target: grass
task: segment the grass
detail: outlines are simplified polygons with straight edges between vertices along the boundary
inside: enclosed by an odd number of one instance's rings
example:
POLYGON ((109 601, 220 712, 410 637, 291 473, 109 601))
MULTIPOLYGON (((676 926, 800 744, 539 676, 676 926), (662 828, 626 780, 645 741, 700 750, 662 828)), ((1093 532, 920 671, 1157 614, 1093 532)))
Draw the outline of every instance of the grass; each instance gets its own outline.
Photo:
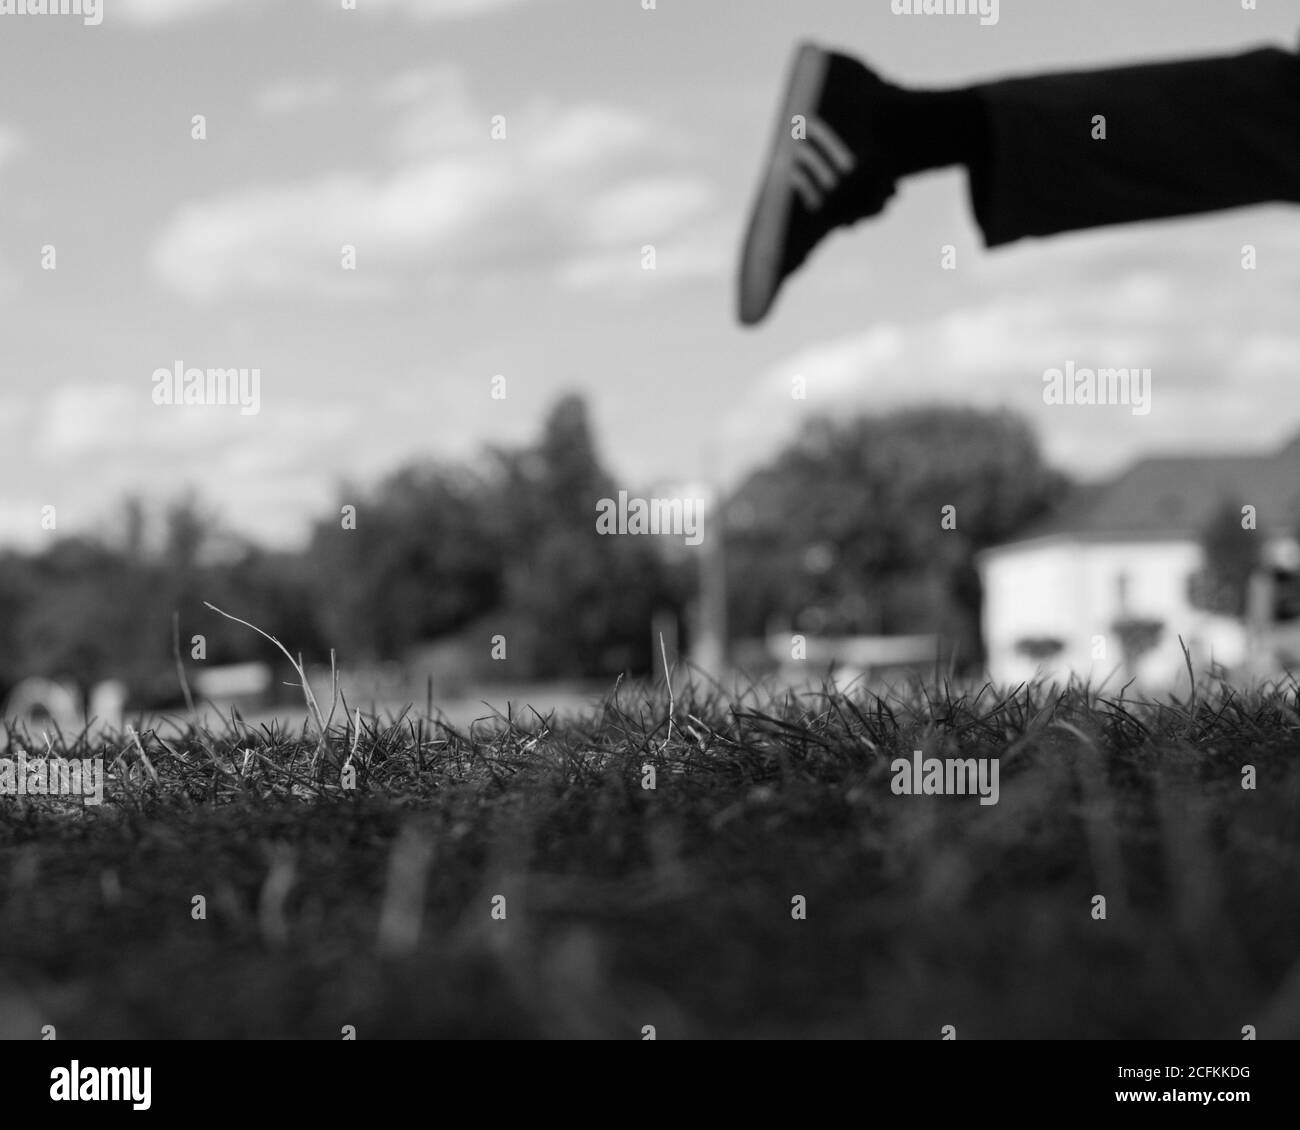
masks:
MULTIPOLYGON (((346 709, 320 733, 318 711, 300 732, 232 723, 221 733, 186 724, 135 734, 51 738, 51 751, 67 757, 104 756, 114 767, 104 806, 73 810, 51 799, 0 797, 0 1036, 36 1037, 50 1023, 62 1038, 336 1038, 351 1024, 359 1037, 639 1037, 652 1024, 660 1037, 861 1037, 937 1039, 946 1024, 962 1038, 1220 1038, 1300 1036, 1300 687, 1293 683, 1247 692, 1203 685, 1189 701, 1136 702, 1083 688, 1026 687, 1008 695, 919 687, 884 695, 723 693, 698 682, 677 688, 672 713, 664 691, 617 687, 599 710, 574 721, 512 719, 463 733, 426 716, 379 719, 346 709), (1000 757, 1001 802, 981 807, 974 798, 894 796, 889 762, 916 749, 933 756, 1000 757), (1107 920, 1091 917, 1093 895, 1107 896, 1107 920), (1254 765, 1258 788, 1242 789, 1242 765, 1254 765), (792 919, 793 896, 807 899, 807 920, 792 919), (339 785, 344 764, 356 772, 355 789, 339 785), (191 917, 194 895, 206 899, 206 918, 191 917), (656 789, 642 788, 644 766, 655 767, 656 789), (505 896, 505 920, 491 916, 496 895, 505 896)), ((10 732, 10 749, 45 750, 44 739, 10 732)))

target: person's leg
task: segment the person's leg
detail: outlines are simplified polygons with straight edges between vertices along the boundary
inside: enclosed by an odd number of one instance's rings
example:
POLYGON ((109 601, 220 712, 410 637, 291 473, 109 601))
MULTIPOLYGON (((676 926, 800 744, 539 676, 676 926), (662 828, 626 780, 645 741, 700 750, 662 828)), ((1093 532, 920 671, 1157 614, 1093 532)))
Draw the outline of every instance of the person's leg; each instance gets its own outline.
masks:
POLYGON ((880 212, 902 176, 958 163, 981 170, 991 150, 991 127, 984 99, 975 90, 931 91, 906 90, 885 82, 857 60, 806 44, 798 49, 777 119, 777 128, 746 234, 740 273, 740 320, 751 325, 765 317, 786 277, 799 267, 816 244, 832 230, 880 212))
POLYGON ((1232 56, 1010 79, 974 88, 987 107, 990 126, 989 160, 971 169, 972 206, 989 247, 1020 239, 1113 224, 1188 215, 1271 201, 1300 202, 1300 57, 1274 48, 1232 56))
POLYGON ((784 281, 829 231, 880 211, 895 188, 893 159, 874 131, 880 120, 875 105, 886 84, 856 60, 806 44, 798 47, 777 117, 775 132, 746 231, 739 276, 739 318, 748 326, 764 319, 784 281))
POLYGON ((892 173, 896 178, 932 169, 961 164, 973 168, 981 167, 991 151, 991 128, 986 101, 977 87, 939 91, 914 90, 885 85, 880 90, 877 101, 878 134, 892 159, 892 173))
POLYGON ((798 53, 743 251, 740 282, 740 321, 751 325, 764 318, 784 281, 828 232, 881 211, 901 175, 961 162, 970 169, 971 203, 987 245, 1111 224, 1178 216, 1271 201, 1300 201, 1300 57, 1269 48, 1235 56, 1016 78, 940 93, 900 90, 853 60, 804 45, 798 53), (1099 137, 1100 117, 1105 118, 1105 139, 1099 137))

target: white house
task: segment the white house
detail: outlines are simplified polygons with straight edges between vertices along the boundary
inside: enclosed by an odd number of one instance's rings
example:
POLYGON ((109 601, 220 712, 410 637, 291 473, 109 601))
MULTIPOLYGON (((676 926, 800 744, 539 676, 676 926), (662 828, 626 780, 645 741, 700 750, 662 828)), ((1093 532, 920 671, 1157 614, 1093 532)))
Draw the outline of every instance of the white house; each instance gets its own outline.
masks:
MULTIPOLYGON (((1253 507, 1254 536, 1270 576, 1293 573, 1300 550, 1294 536, 1300 523, 1300 440, 1299 436, 1275 455, 1251 457, 1176 457, 1144 459, 1109 483, 1080 490, 1054 518, 1029 530, 1017 541, 985 551, 977 560, 983 584, 983 630, 990 676, 996 683, 1013 684, 1039 677, 1063 681, 1072 675, 1117 687, 1132 678, 1145 689, 1169 688, 1188 677, 1182 645, 1187 645, 1198 674, 1219 666, 1231 673, 1261 673, 1260 640, 1272 643, 1273 607, 1256 623, 1203 611, 1191 602, 1197 576, 1204 564, 1202 533, 1224 505, 1253 507), (1125 655, 1123 624, 1129 629, 1130 654, 1125 655)), ((1265 604, 1272 602, 1274 589, 1265 581, 1265 604)))

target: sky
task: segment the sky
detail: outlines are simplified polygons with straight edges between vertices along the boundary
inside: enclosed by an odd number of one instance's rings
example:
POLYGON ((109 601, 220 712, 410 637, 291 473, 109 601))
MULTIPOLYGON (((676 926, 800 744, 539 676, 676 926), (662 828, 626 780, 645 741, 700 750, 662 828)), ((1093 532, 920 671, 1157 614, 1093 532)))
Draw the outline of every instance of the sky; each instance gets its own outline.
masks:
POLYGON ((936 402, 1010 408, 1031 422, 1049 459, 1082 479, 1108 475, 1136 456, 1167 451, 1259 452, 1300 432, 1300 406, 1290 389, 1300 354, 1300 219, 1290 207, 1268 206, 983 249, 959 169, 908 179, 883 216, 832 237, 788 286, 772 318, 755 331, 734 320, 736 255, 791 49, 804 38, 851 52, 903 85, 945 87, 1010 75, 1298 43, 1300 8, 1272 1, 1244 10, 1239 0, 1002 0, 996 25, 965 16, 895 16, 888 0, 658 0, 472 0, 292 0, 107 0, 99 27, 72 16, 0 15, 0 546, 39 546, 43 506, 56 505, 59 532, 110 531, 128 492, 160 500, 194 488, 229 528, 289 548, 335 503, 342 481, 364 486, 408 459, 469 459, 485 445, 527 442, 558 395, 574 390, 587 397, 602 456, 622 489, 672 481, 729 483, 771 457, 807 415, 870 412, 936 402), (1043 373, 1067 364, 1151 368, 1151 409, 1043 404, 1043 373), (154 371, 176 365, 260 370, 260 410, 154 404, 154 371), (1240 269, 1245 243, 1260 249, 1257 271, 1240 269), (957 270, 941 270, 942 245, 957 248, 957 270), (356 270, 342 269, 343 245, 356 247, 356 270), (197 114, 206 117, 206 140, 191 136, 197 114), (795 376, 805 380, 807 399, 790 397, 795 376))

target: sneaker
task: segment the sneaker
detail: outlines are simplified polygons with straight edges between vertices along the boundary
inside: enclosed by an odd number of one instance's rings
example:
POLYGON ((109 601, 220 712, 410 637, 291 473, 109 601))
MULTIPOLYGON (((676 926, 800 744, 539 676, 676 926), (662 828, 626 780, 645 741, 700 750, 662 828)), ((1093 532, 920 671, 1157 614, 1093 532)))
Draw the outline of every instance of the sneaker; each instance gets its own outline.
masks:
POLYGON ((879 113, 877 95, 887 84, 857 60, 804 43, 797 51, 778 118, 775 138, 766 165, 744 243, 739 280, 739 319, 745 325, 755 325, 767 315, 785 279, 803 263, 815 245, 831 230, 879 213, 896 188, 887 156, 872 132, 873 112, 879 113), (803 115, 805 129, 796 131, 795 115, 803 115))

